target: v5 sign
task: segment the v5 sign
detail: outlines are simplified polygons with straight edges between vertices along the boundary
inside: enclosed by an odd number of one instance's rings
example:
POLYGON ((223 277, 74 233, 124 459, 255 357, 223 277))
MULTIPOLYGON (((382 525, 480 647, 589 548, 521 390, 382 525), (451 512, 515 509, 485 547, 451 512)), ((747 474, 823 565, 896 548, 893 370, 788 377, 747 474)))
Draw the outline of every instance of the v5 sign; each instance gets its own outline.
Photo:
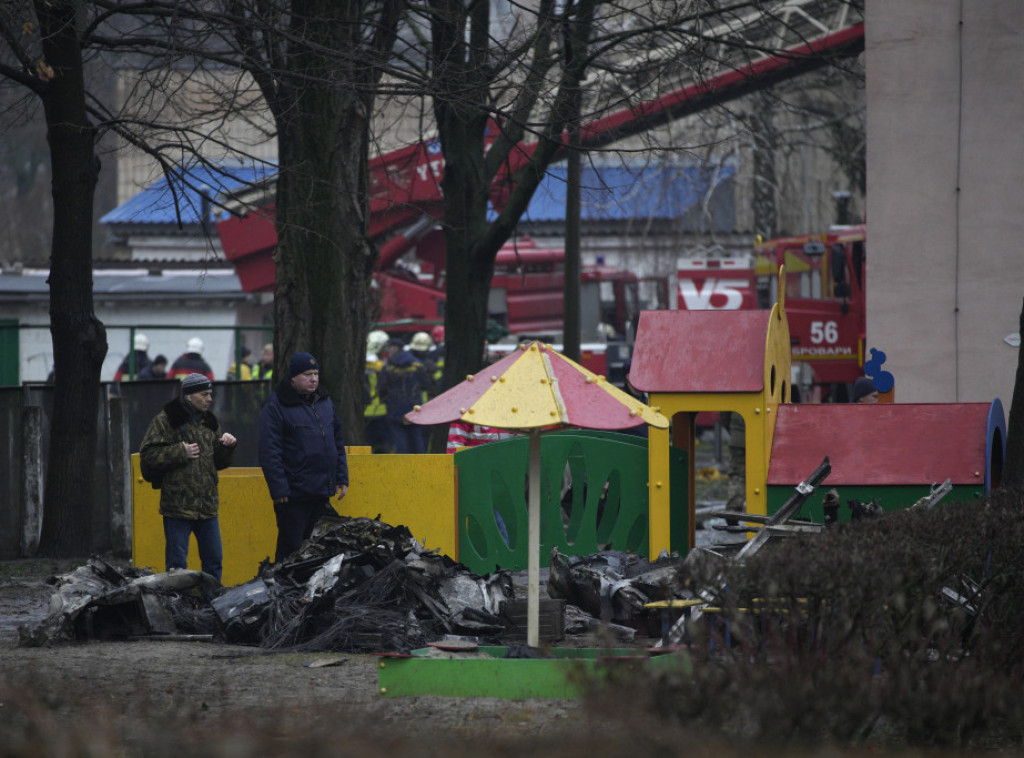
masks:
POLYGON ((685 259, 678 262, 678 309, 683 310, 731 310, 750 309, 755 307, 755 296, 753 284, 753 271, 749 259, 685 259))
POLYGON ((741 279, 718 279, 714 277, 709 277, 703 281, 692 278, 679 280, 679 309, 696 310, 737 310, 743 307, 745 295, 748 290, 749 282, 741 279))

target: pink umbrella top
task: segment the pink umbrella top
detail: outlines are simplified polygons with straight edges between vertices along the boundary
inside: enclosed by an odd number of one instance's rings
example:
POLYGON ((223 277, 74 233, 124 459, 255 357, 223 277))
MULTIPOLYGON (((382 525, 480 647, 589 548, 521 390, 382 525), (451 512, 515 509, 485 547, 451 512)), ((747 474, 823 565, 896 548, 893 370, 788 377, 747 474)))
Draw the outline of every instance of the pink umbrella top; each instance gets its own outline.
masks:
POLYGON ((627 428, 644 423, 661 428, 668 427, 668 420, 661 414, 543 343, 533 342, 522 346, 517 350, 407 414, 405 418, 412 423, 428 425, 461 421, 506 429, 527 429, 563 425, 609 430, 627 428))

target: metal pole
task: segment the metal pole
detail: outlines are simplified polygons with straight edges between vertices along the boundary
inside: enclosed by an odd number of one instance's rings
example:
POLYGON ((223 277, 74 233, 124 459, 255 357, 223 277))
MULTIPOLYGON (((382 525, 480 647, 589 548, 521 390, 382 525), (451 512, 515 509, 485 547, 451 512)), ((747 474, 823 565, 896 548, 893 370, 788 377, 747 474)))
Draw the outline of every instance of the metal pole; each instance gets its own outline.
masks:
POLYGON ((43 415, 41 406, 24 406, 22 410, 22 436, 23 456, 22 479, 22 529, 20 549, 22 557, 34 557, 39 544, 43 512, 43 493, 44 487, 42 441, 42 425, 43 415))
POLYGON ((127 416, 122 396, 113 395, 107 398, 108 410, 107 418, 108 424, 108 459, 110 467, 109 488, 111 541, 115 555, 132 556, 132 506, 130 452, 127 416))
POLYGON ((539 575, 540 531, 540 429, 532 429, 529 433, 528 510, 528 586, 527 609, 527 644, 532 647, 539 646, 539 575))
POLYGON ((564 270, 563 341, 563 353, 572 360, 577 362, 581 361, 581 230, 580 226, 581 198, 581 156, 577 146, 579 142, 579 130, 575 128, 570 131, 570 149, 568 159, 565 220, 566 228, 564 270))
POLYGON ((136 373, 137 369, 135 352, 134 347, 135 341, 136 327, 132 326, 129 330, 129 337, 128 370, 129 379, 133 380, 136 379, 136 373))

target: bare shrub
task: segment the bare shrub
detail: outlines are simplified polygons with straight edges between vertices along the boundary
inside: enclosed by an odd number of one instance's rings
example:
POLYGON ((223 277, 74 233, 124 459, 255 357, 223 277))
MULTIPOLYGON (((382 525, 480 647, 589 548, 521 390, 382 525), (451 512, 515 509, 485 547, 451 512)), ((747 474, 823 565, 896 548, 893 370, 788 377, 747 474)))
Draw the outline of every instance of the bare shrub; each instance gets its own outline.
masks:
POLYGON ((691 673, 672 672, 618 685, 642 691, 616 700, 637 703, 669 720, 732 736, 759 741, 859 743, 868 740, 912 745, 959 746, 1020 745, 1024 736, 1024 703, 1019 697, 1024 671, 1024 564, 1020 553, 1024 538, 1020 496, 999 493, 990 500, 946 505, 930 510, 914 509, 839 526, 822 534, 773 542, 743 564, 683 564, 679 578, 687 587, 721 587, 721 609, 703 613, 689 624, 691 673))

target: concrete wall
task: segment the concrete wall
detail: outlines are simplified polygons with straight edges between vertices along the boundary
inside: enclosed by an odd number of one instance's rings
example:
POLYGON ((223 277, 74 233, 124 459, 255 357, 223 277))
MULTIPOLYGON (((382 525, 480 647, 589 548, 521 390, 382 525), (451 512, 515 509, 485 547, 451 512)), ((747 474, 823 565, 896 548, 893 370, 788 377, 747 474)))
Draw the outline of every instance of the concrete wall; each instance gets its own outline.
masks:
POLYGON ((1024 268, 1018 248, 1024 236, 1021 189, 1024 184, 1024 106, 1020 73, 1024 68, 1024 5, 1017 0, 991 0, 981 3, 952 0, 870 1, 866 9, 868 126, 868 345, 884 350, 896 380, 895 395, 898 402, 963 402, 1011 399, 1018 351, 1003 340, 1017 331, 1024 293, 1024 268))

